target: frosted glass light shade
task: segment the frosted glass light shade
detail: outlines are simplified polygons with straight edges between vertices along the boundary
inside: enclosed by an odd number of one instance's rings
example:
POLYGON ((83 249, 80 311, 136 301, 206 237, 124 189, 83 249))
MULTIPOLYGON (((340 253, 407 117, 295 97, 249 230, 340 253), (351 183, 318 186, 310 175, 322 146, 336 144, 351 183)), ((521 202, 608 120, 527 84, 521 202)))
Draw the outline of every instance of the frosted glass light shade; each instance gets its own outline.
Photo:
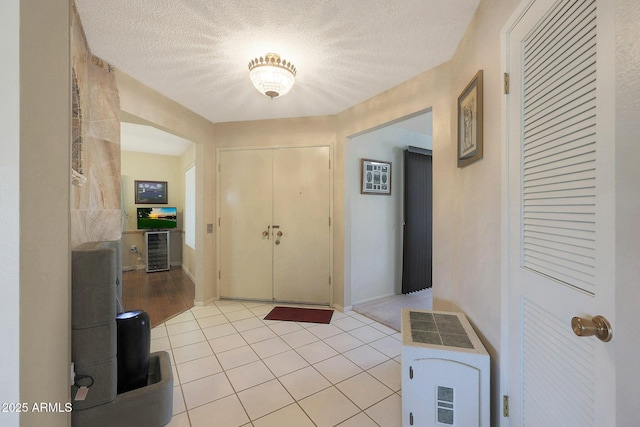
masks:
POLYGON ((262 93, 271 98, 279 97, 287 93, 294 84, 295 80, 296 69, 292 64, 282 60, 277 54, 267 54, 264 58, 260 57, 253 60, 249 63, 250 78, 255 88, 262 93))

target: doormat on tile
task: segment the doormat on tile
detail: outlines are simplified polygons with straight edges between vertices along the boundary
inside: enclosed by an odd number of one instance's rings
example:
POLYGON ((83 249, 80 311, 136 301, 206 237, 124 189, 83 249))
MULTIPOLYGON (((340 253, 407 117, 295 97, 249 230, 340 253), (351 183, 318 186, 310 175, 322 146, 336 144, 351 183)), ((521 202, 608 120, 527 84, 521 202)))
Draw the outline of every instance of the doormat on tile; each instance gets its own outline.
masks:
POLYGON ((276 306, 263 320, 270 320, 293 321, 299 322, 322 323, 327 324, 331 321, 333 310, 327 309, 320 309, 306 308, 292 307, 276 306))

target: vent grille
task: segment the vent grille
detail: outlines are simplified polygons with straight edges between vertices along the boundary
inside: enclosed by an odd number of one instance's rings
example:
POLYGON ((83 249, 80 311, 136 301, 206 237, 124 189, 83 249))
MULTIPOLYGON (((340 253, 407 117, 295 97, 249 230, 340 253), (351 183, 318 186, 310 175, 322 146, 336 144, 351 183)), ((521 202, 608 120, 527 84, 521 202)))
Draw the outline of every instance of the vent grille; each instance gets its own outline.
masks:
POLYGON ((596 9, 595 0, 587 1, 562 1, 532 32, 523 43, 524 52, 522 194, 523 213, 521 226, 523 235, 522 262, 524 267, 591 293, 595 291, 596 130, 596 9))
POLYGON ((454 389, 450 387, 437 386, 437 422, 442 425, 454 425, 454 389))

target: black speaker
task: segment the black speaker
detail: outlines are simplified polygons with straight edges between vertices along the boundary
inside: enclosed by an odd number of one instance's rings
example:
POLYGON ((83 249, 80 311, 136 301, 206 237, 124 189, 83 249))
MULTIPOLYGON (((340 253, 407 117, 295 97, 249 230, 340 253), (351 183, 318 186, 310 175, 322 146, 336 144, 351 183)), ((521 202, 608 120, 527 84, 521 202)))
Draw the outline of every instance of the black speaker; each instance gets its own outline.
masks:
POLYGON ((148 314, 141 310, 120 313, 116 315, 117 331, 117 393, 119 394, 146 386, 149 368, 150 344, 150 323, 148 314))

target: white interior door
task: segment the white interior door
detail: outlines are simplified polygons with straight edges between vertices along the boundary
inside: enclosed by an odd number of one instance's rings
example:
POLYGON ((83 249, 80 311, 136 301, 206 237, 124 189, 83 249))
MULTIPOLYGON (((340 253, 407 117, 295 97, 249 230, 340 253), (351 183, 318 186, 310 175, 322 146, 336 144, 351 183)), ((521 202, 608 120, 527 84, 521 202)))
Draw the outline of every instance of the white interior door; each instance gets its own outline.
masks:
POLYGON ((220 239, 220 295, 227 298, 271 300, 273 296, 272 281, 272 247, 270 238, 267 234, 272 223, 272 150, 220 151, 219 194, 220 217, 219 221, 220 239))
POLYGON ((598 314, 615 324, 613 300, 615 287, 613 239, 614 198, 613 189, 614 145, 611 116, 613 106, 611 85, 613 61, 608 56, 613 50, 609 4, 595 0, 535 0, 507 33, 507 68, 510 78, 510 92, 507 97, 508 151, 508 197, 509 368, 510 426, 596 426, 615 425, 615 377, 613 355, 615 340, 604 342, 593 336, 579 338, 572 330, 571 321, 574 316, 590 320, 598 314))
POLYGON ((291 301, 321 304, 329 304, 330 288, 330 190, 329 147, 298 148, 279 149, 274 152, 274 224, 279 225, 279 229, 274 229, 274 300, 291 301))
POLYGON ((329 147, 302 147, 296 148, 225 150, 220 152, 219 188, 220 220, 220 282, 221 296, 228 298, 267 300, 328 304, 330 300, 330 191, 329 147))

